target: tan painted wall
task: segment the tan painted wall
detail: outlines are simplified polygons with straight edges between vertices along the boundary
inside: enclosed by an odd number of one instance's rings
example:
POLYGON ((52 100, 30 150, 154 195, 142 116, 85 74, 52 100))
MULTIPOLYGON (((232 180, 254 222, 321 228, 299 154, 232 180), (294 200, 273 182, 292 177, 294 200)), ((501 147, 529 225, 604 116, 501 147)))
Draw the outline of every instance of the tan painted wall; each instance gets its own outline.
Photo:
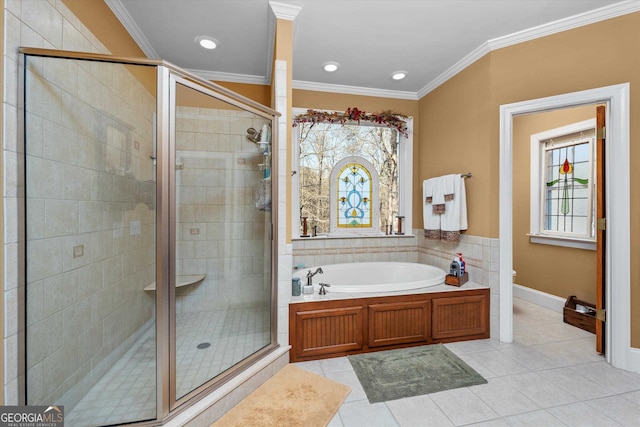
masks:
MULTIPOLYGON (((225 110, 240 110, 242 109, 227 102, 193 90, 178 90, 176 96, 176 101, 177 105, 204 108, 209 108, 225 110)), ((259 100, 263 100, 271 97, 267 92, 266 97, 264 91, 269 90, 269 86, 246 84, 231 85, 233 89, 226 82, 225 84, 214 82, 214 83, 232 90, 236 93, 255 101, 257 100, 263 105, 259 100), (238 92, 236 89, 242 89, 238 92)))
MULTIPOLYGON (((421 153, 423 167, 417 179, 440 173, 468 169, 475 174, 468 184, 469 207, 469 234, 498 238, 499 220, 498 216, 499 156, 499 105, 627 82, 631 83, 631 201, 631 260, 637 260, 640 253, 640 153, 638 149, 640 130, 640 93, 632 89, 640 84, 640 57, 637 53, 637 44, 640 39, 640 13, 634 13, 517 45, 493 51, 420 100, 421 153), (427 157, 426 152, 438 154, 434 160, 427 157)), ((631 303, 640 301, 640 263, 630 262, 631 303)), ((640 348, 640 310, 631 309, 632 346, 640 348)))
POLYGON ((257 102, 262 105, 267 106, 271 106, 271 87, 267 85, 248 84, 228 82, 214 81, 216 83, 252 100, 257 102))
POLYGON ((105 46, 113 55, 144 58, 146 57, 143 52, 134 41, 110 9, 103 0, 61 0, 91 31, 105 46))
MULTIPOLYGON (((467 199, 468 227, 466 234, 477 236, 496 237, 497 233, 493 232, 494 222, 497 230, 498 183, 492 145, 498 145, 497 139, 492 139, 490 133, 494 119, 490 105, 490 57, 484 57, 440 87, 420 100, 419 109, 420 148, 417 154, 420 167, 415 174, 414 185, 421 191, 423 180, 446 174, 471 172, 473 176, 465 182, 467 199)), ((416 226, 422 226, 422 213, 419 209, 416 226)), ((416 205, 420 209, 422 205, 418 196, 416 205)), ((496 108, 495 114, 496 124, 498 116, 496 108)))
MULTIPOLYGON (((115 56, 138 58, 147 58, 144 53, 128 33, 124 27, 103 0, 61 0, 91 31, 98 40, 115 56)), ((153 67, 142 67, 133 66, 127 67, 128 71, 136 77, 152 95, 156 93, 156 73, 153 67)))
MULTIPOLYGON (((293 90, 293 108, 319 109, 343 111, 351 107, 356 107, 361 110, 371 113, 389 110, 402 115, 413 117, 414 159, 413 169, 415 175, 419 169, 420 135, 418 101, 355 95, 351 95, 303 90, 293 90)), ((413 228, 420 228, 422 224, 422 214, 420 202, 422 192, 421 187, 417 189, 414 182, 413 201, 413 228)))
POLYGON ((515 117, 513 124, 513 208, 513 265, 517 273, 517 283, 521 285, 564 298, 574 294, 583 300, 595 303, 595 251, 530 243, 528 235, 530 228, 530 135, 593 118, 595 117, 595 105, 515 117))

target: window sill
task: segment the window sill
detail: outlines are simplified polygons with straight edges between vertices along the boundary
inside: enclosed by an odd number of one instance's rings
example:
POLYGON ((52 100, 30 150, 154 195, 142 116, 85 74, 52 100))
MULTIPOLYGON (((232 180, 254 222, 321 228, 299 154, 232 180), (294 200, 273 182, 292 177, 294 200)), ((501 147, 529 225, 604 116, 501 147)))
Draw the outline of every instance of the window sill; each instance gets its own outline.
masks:
POLYGON ((536 244, 542 244, 566 247, 589 250, 596 250, 596 242, 593 240, 555 236, 536 234, 526 234, 530 237, 530 242, 536 244))

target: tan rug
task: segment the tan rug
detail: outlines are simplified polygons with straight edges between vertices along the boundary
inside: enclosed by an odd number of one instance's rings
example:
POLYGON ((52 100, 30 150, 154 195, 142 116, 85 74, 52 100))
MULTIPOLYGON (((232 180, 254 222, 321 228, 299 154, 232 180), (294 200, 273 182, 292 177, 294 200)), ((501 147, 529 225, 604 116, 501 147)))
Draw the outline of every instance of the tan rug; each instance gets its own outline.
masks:
POLYGON ((252 427, 325 426, 329 423, 350 391, 350 387, 296 367, 289 364, 282 369, 214 423, 211 427, 252 427))

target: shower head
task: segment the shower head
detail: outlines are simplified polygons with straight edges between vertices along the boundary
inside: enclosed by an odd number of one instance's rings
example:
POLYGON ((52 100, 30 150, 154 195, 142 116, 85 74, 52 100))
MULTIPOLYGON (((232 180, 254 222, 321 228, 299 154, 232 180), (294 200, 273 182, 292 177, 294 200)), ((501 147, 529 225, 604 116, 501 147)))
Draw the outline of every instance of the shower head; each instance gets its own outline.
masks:
POLYGON ((246 138, 247 140, 254 143, 258 143, 260 140, 261 131, 258 131, 252 127, 247 129, 248 136, 247 134, 246 138))

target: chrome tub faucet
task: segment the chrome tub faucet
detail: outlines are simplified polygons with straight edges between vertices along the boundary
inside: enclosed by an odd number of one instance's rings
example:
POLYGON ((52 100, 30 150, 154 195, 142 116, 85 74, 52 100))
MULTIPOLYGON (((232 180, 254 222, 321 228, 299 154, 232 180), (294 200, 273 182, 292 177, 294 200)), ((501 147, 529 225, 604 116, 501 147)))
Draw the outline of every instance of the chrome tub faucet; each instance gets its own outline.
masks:
POLYGON ((318 267, 315 272, 311 273, 313 272, 310 270, 308 272, 306 278, 307 276, 307 286, 312 286, 312 277, 319 273, 323 275, 323 271, 321 267, 318 267))

